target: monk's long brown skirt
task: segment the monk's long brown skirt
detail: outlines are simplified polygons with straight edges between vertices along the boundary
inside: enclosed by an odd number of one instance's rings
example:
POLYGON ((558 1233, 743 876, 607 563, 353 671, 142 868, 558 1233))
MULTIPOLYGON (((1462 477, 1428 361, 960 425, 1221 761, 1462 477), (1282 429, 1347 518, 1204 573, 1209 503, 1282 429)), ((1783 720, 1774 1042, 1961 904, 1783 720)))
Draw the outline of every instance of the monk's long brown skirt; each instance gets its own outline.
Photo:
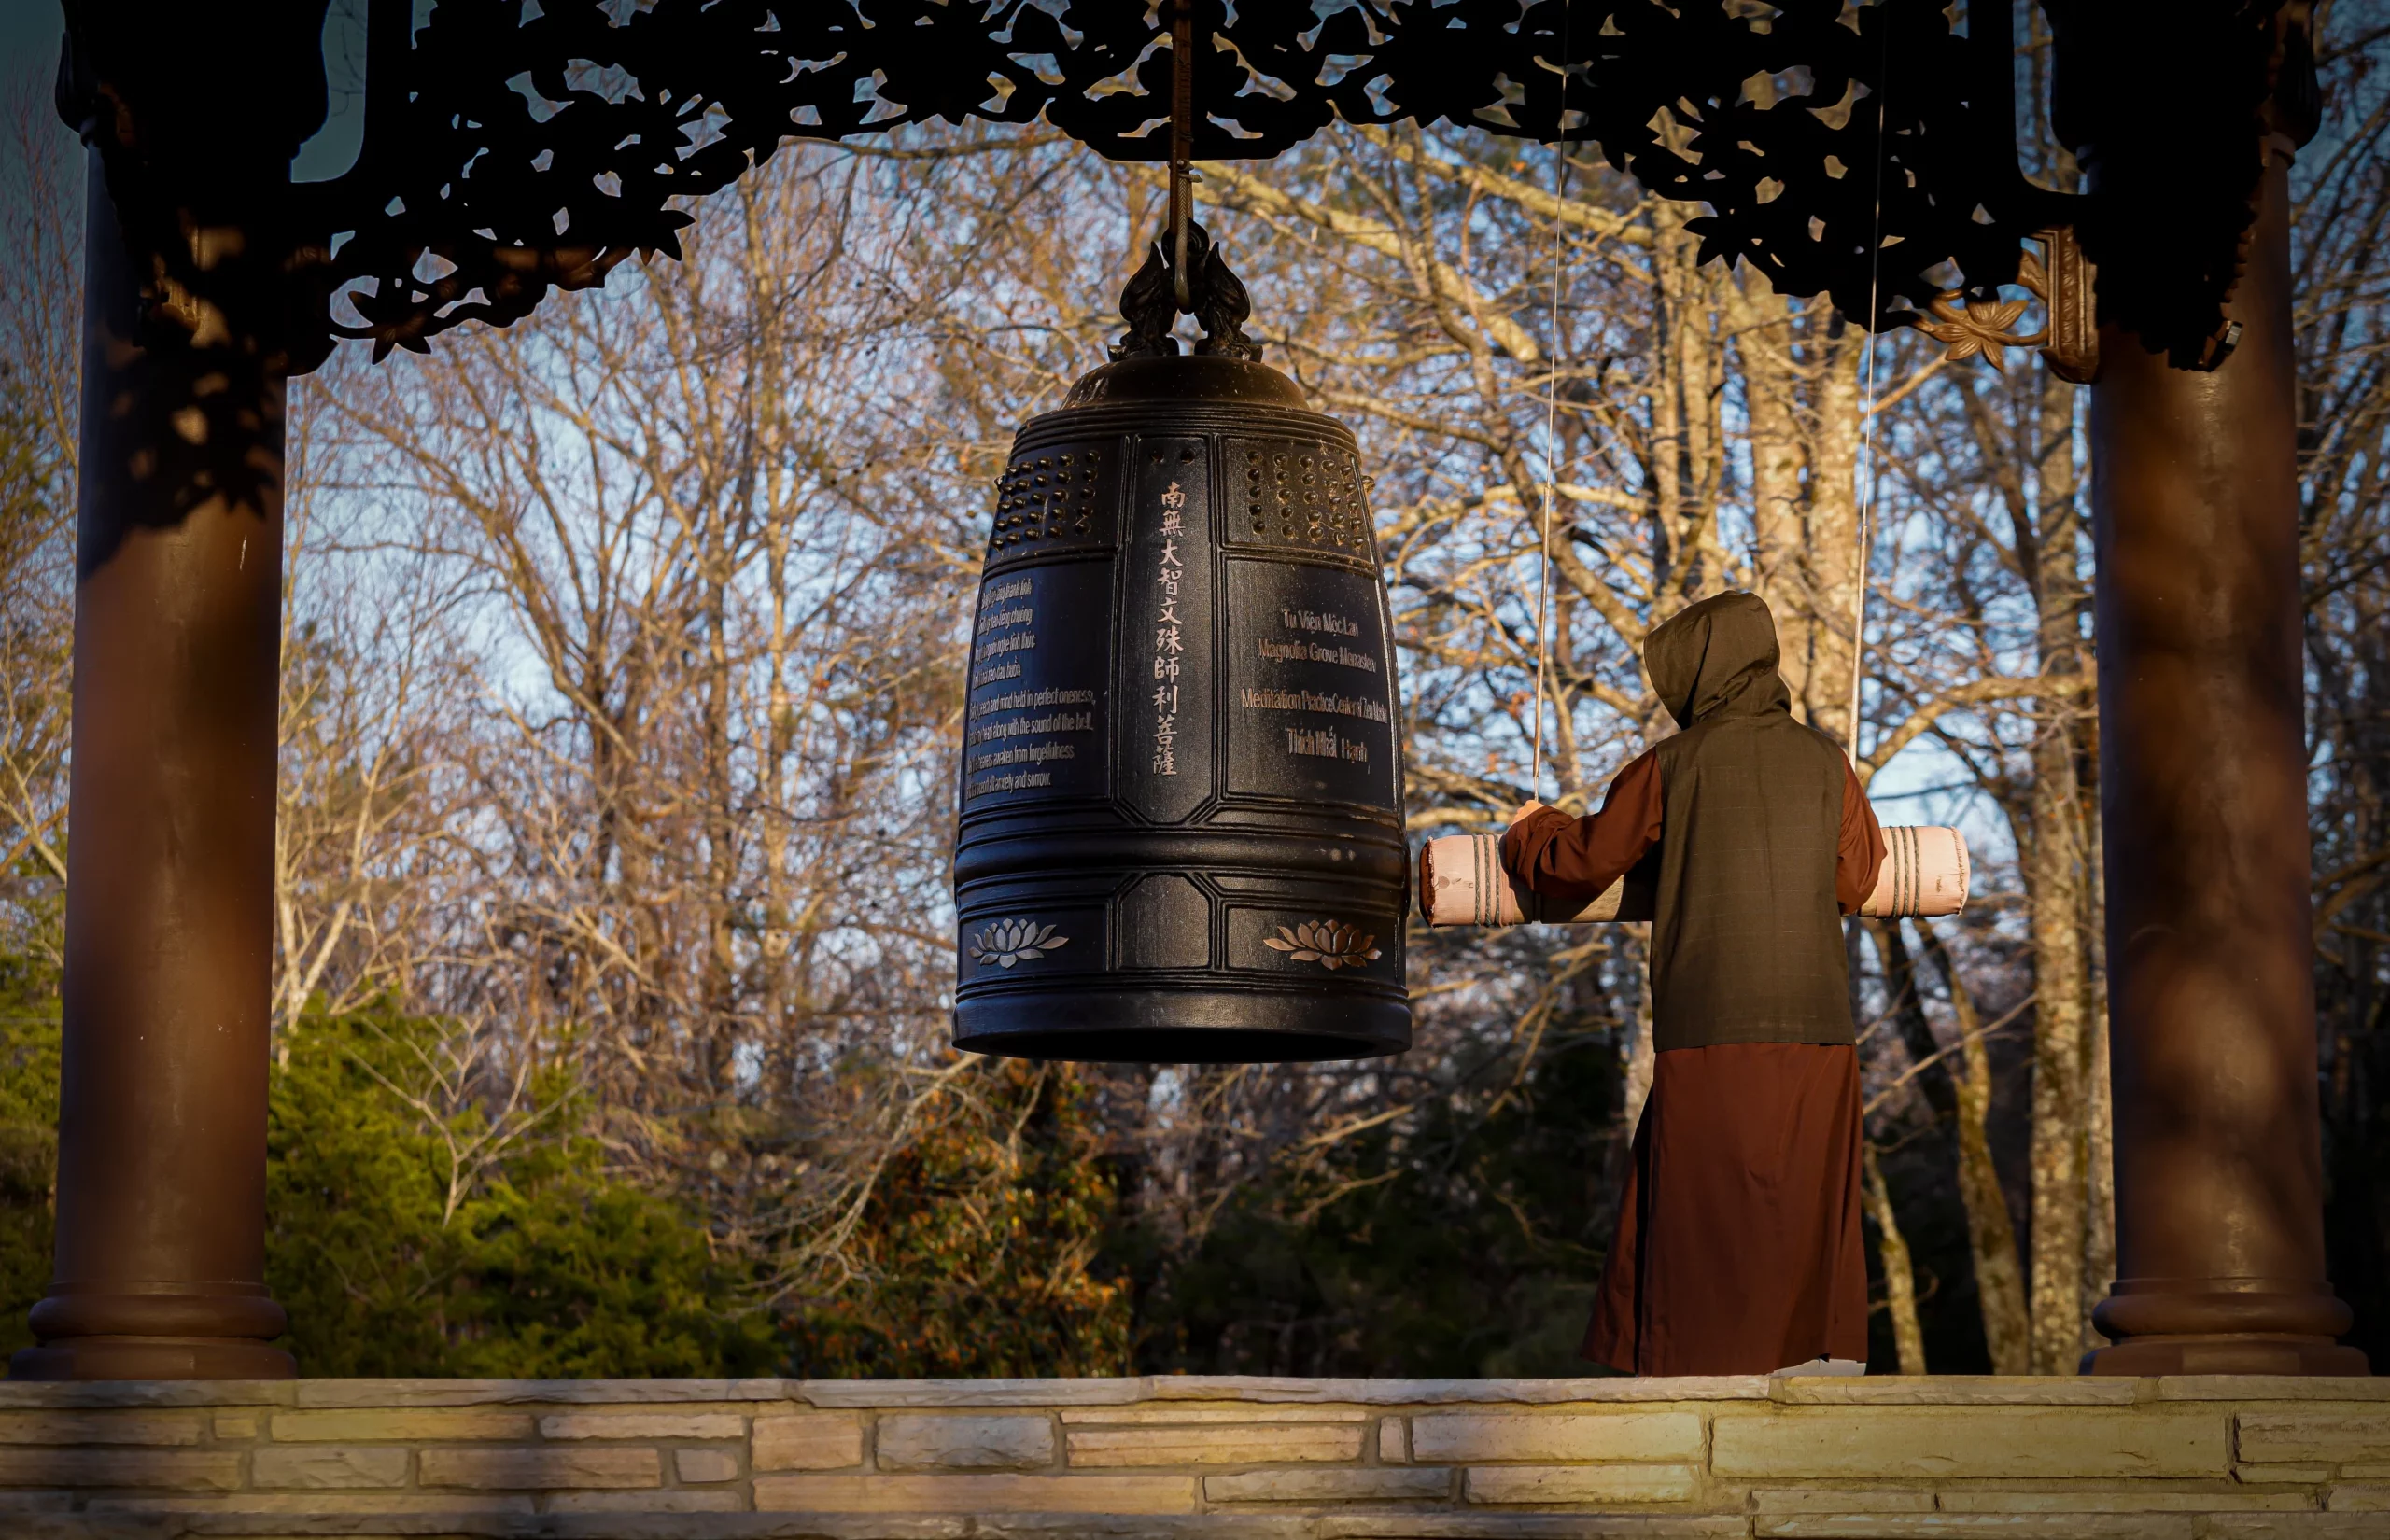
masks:
POLYGON ((1861 1106, 1855 1050, 1848 1045, 1751 1043, 1659 1052, 1652 1085, 1633 1141, 1615 1237, 1582 1356, 1617 1369, 1647 1376, 1763 1374, 1823 1356, 1863 1361, 1867 1355, 1867 1289, 1861 1226, 1861 1106))

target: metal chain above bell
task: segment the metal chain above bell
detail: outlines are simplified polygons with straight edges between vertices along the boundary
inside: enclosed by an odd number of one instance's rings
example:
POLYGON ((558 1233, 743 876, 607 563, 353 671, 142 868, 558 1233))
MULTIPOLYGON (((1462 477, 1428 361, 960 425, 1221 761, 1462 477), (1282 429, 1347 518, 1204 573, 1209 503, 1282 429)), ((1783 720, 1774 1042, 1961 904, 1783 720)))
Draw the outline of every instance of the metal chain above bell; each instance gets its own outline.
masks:
POLYGON ((1204 332, 1194 352, 1259 361, 1263 347, 1244 335, 1241 325, 1251 314, 1249 295, 1204 229, 1192 216, 1192 184, 1201 177, 1192 163, 1193 129, 1192 7, 1187 0, 1176 0, 1173 21, 1174 90, 1166 240, 1155 243, 1123 292, 1119 310, 1131 328, 1108 352, 1112 359, 1176 356, 1180 347, 1172 331, 1179 313, 1193 315, 1204 332))

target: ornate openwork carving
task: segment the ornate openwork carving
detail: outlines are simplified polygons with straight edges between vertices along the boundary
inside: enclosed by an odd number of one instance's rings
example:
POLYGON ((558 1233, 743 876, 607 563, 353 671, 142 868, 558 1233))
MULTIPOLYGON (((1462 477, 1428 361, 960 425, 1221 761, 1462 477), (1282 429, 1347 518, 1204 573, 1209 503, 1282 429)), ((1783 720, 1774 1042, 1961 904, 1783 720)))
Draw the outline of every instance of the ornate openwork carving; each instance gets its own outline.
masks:
MULTIPOLYGON (((593 286, 634 252, 675 253, 682 200, 720 189, 789 137, 836 138, 931 120, 1050 123, 1110 158, 1161 161, 1169 155, 1170 6, 1104 0, 441 0, 417 28, 413 0, 370 0, 366 145, 354 171, 274 212, 302 302, 293 324, 409 349, 468 319, 503 325, 528 313, 551 288, 593 286)), ((1657 193, 1708 205, 1694 224, 1708 254, 1748 260, 1789 294, 1821 294, 1871 326, 1908 320, 1943 287, 1927 275, 1955 262, 1966 298, 1984 302, 2017 276, 2021 237, 2071 217, 2063 199, 2026 185, 2013 157, 2010 15, 2007 0, 1972 0, 1968 39, 1940 0, 1193 0, 1196 157, 1270 157, 1337 120, 1450 122, 1527 137, 1588 141, 1657 193)), ((2163 25, 2117 21, 2052 0, 2100 71, 2143 80, 2160 115, 2247 127, 2275 90, 2274 0, 2185 0, 2163 25), (2247 69, 2137 66, 2132 49, 2175 32, 2248 58, 2247 69)), ((2160 330, 2166 302, 2201 329, 2229 285, 2255 158, 2185 156, 2167 174, 2198 227, 2166 236, 2201 254, 2192 273, 2136 311, 2160 330)), ((103 97, 120 124, 141 120, 96 26, 70 110, 82 121, 103 97)), ((100 138, 119 160, 155 161, 173 124, 100 138)), ((2125 250, 2144 240, 2125 221, 2091 222, 2087 239, 2125 250)), ((260 27, 304 24, 309 6, 273 7, 260 27)))
POLYGON ((2093 164, 2092 191, 2074 222, 2086 257, 2102 273, 2100 313, 2182 367, 2212 367, 2230 349, 2230 329, 2222 308, 2240 273, 2270 134, 2285 148, 2313 137, 2320 112, 2308 0, 2175 0, 2158 10, 2090 0, 2042 0, 2059 40, 2053 125, 2060 138, 2093 164))
POLYGON ((1929 317, 1919 320, 1918 329, 1946 343, 1945 357, 1955 362, 1979 355, 2003 373, 2007 347, 2040 349, 2054 374, 2076 384, 2089 383, 2098 372, 2099 346, 2091 300, 2091 273, 2071 229, 2062 228, 2034 232, 2042 255, 2028 253, 2020 259, 2017 282, 2045 306, 2045 323, 2039 330, 2025 334, 2013 329, 2030 301, 1968 299, 1958 291, 1946 291, 1928 301, 1929 317))

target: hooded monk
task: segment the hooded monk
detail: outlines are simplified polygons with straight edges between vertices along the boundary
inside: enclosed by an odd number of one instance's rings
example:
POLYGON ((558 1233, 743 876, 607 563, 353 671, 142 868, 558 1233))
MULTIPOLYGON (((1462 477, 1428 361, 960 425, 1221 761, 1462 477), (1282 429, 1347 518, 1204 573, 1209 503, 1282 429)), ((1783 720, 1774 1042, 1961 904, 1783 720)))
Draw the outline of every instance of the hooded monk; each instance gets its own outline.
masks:
POLYGON ((1652 684, 1680 728, 1619 772, 1599 812, 1580 819, 1531 802, 1518 811, 1501 846, 1505 869, 1537 894, 1589 900, 1624 875, 1653 893, 1650 955, 1656 1064, 1583 1356, 1624 1372, 1658 1376, 1750 1374, 1866 1357, 1868 1309, 1861 1229, 1861 1107, 1842 923, 1871 892, 1887 847, 1842 749, 1792 717, 1772 616, 1756 595, 1728 592, 1695 604, 1650 633, 1643 655, 1652 684))

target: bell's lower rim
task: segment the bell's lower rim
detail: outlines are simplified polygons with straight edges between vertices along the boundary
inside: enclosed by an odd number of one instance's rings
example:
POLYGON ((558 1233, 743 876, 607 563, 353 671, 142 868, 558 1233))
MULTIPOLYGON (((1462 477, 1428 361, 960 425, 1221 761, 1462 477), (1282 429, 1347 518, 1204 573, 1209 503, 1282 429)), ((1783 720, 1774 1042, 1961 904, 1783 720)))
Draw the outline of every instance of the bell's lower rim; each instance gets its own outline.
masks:
POLYGON ((995 1031, 954 1038, 956 1048, 990 1056, 1043 1061, 1212 1064, 1335 1061, 1387 1057, 1407 1050, 1409 1040, 1313 1032, 1227 1028, 1095 1029, 995 1031))
POLYGON ((1025 991, 981 992, 966 985, 953 1015, 956 1047, 1000 1057, 1090 1062, 1194 1063, 1272 1063, 1370 1058, 1402 1052, 1411 1045, 1413 1022, 1404 990, 1380 983, 1329 994, 1301 989, 1290 979, 1255 988, 1256 980, 1201 987, 1128 982, 1116 976, 1110 979, 1051 980, 1025 991))

